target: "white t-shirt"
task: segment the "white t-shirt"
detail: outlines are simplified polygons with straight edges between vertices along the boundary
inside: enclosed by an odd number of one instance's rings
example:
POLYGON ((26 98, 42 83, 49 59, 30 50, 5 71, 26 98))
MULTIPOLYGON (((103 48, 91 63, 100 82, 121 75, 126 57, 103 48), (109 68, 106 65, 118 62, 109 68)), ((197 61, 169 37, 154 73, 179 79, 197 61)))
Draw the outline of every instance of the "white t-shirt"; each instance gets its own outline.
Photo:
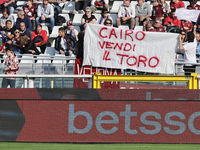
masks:
POLYGON ((61 46, 63 49, 67 49, 68 48, 66 42, 67 41, 63 38, 61 38, 61 46))
POLYGON ((184 56, 184 62, 195 63, 196 63, 196 49, 197 43, 195 38, 194 41, 195 42, 192 42, 188 43, 183 46, 185 50, 183 51, 185 51, 184 56))

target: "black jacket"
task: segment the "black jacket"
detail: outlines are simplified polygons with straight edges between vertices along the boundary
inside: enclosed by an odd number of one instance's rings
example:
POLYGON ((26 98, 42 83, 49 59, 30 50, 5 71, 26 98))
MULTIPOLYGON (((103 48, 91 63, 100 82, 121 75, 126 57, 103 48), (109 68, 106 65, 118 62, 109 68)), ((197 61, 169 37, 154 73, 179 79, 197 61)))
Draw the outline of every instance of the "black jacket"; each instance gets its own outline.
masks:
MULTIPOLYGON (((57 38, 56 36, 55 44, 55 48, 58 52, 59 50, 59 54, 61 49, 62 50, 64 51, 64 50, 61 46, 61 38, 59 35, 57 38)), ((68 42, 66 42, 68 49, 67 47, 67 51, 70 50, 70 46, 68 42)), ((65 37, 66 41, 67 41, 66 35, 65 37)))

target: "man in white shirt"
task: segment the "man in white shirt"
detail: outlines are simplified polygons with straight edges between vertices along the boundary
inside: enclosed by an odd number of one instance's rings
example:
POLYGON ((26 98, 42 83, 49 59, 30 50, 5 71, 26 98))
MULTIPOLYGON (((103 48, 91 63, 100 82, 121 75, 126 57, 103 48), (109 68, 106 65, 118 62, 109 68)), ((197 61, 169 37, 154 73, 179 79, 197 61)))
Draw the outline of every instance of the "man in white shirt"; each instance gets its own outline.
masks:
POLYGON ((121 26, 123 24, 129 23, 127 24, 129 24, 129 28, 132 29, 135 27, 135 10, 133 6, 131 5, 130 0, 123 0, 123 4, 119 7, 118 14, 118 18, 116 19, 117 27, 121 26))
MULTIPOLYGON (((195 64, 196 62, 196 51, 197 43, 193 32, 188 32, 187 35, 188 43, 183 46, 182 44, 181 35, 179 35, 179 49, 184 51, 185 52, 184 55, 184 62, 189 63, 193 63, 195 64)), ((195 65, 192 64, 187 64, 184 66, 185 74, 185 75, 189 75, 194 72, 195 72, 195 65)))

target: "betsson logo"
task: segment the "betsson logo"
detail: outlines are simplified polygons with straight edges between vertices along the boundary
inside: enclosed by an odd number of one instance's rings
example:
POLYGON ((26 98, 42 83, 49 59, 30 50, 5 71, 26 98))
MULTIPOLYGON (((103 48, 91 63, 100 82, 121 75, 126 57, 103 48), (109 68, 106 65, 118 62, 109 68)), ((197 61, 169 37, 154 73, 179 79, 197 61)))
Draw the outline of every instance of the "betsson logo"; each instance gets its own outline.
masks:
MULTIPOLYGON (((139 131, 130 128, 131 117, 138 117, 137 112, 131 111, 131 105, 126 103, 125 107, 125 111, 120 112, 120 116, 117 116, 114 112, 110 111, 104 111, 98 114, 96 118, 92 118, 91 114, 86 111, 78 111, 74 112, 74 104, 69 104, 69 114, 68 129, 68 133, 74 133, 83 134, 88 133, 91 129, 94 124, 96 128, 100 133, 105 134, 111 134, 115 133, 118 129, 117 124, 119 124, 119 117, 125 117, 125 132, 128 134, 138 134, 140 131, 145 134, 150 134, 150 135, 159 133, 162 129, 162 125, 158 122, 145 119, 149 116, 153 116, 153 117, 158 120, 162 118, 159 112, 151 111, 147 111, 143 113, 140 117, 140 121, 145 125, 155 126, 155 129, 151 130, 149 130, 144 127, 139 127, 139 131), (74 119, 78 116, 86 117, 87 121, 87 125, 82 129, 77 129, 74 124, 74 119), (104 129, 101 124, 113 124, 113 127, 110 129, 104 129), (108 116, 112 117, 112 120, 102 120, 103 116, 108 116)), ((170 127, 166 127, 168 126, 163 127, 164 131, 168 134, 174 135, 181 134, 186 130, 186 126, 183 122, 179 121, 170 120, 171 116, 176 116, 180 118, 180 120, 182 120, 186 119, 185 115, 181 112, 175 111, 172 112, 168 112, 164 117, 165 123, 171 126, 179 126, 179 130, 171 130, 170 127)), ((200 130, 196 129, 193 124, 196 117, 200 116, 200 112, 195 112, 189 117, 188 122, 188 127, 191 132, 197 135, 200 135, 200 130)))

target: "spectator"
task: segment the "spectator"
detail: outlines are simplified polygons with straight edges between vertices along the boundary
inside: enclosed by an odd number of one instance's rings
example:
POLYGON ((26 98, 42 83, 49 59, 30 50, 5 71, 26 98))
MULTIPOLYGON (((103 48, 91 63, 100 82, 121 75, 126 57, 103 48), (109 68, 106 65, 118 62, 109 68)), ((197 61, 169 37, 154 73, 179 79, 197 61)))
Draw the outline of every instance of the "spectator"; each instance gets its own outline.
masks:
POLYGON ((185 6, 183 2, 179 0, 171 0, 170 5, 171 10, 172 9, 181 8, 185 8, 185 6))
POLYGON ((17 14, 18 16, 16 23, 16 28, 19 28, 20 24, 20 22, 24 22, 26 26, 26 29, 30 31, 32 31, 32 25, 31 21, 25 14, 23 10, 20 10, 20 12, 19 10, 17 14))
POLYGON ((42 26, 43 25, 39 24, 36 26, 36 30, 32 32, 32 36, 31 40, 35 43, 36 47, 40 47, 41 51, 41 53, 44 53, 47 46, 48 39, 46 31, 42 30, 42 26))
POLYGON ((24 22, 20 22, 20 34, 22 34, 22 33, 26 35, 30 38, 31 36, 30 35, 30 31, 26 29, 26 26, 24 22))
POLYGON ((111 26, 109 27, 113 26, 112 21, 112 20, 108 18, 108 19, 105 20, 104 23, 105 26, 111 26))
POLYGON ((134 28, 135 24, 135 11, 133 6, 131 6, 130 0, 123 0, 123 4, 119 7, 118 14, 118 18, 116 19, 117 27, 121 26, 121 24, 125 24, 127 23, 129 24, 129 28, 132 29, 134 28))
POLYGON ((181 27, 180 25, 181 29, 181 30, 188 31, 188 32, 192 31, 193 27, 193 26, 192 22, 191 22, 187 20, 182 20, 181 23, 181 27))
POLYGON ((157 32, 165 32, 165 29, 162 25, 162 19, 158 18, 156 18, 155 25, 154 26, 157 32))
POLYGON ((176 18, 175 15, 175 9, 173 9, 172 8, 171 13, 166 19, 164 23, 165 26, 167 26, 167 33, 171 28, 176 27, 178 28, 176 29, 180 28, 181 22, 181 21, 176 18))
POLYGON ((6 28, 4 28, 2 32, 5 36, 7 40, 11 40, 14 36, 14 32, 15 30, 16 29, 12 28, 12 22, 9 20, 7 20, 6 23, 6 28))
POLYGON ((33 0, 33 4, 37 9, 39 5, 43 3, 43 0, 33 0))
MULTIPOLYGON (((6 48, 6 54, 7 56, 5 60, 5 66, 6 66, 8 67, 4 68, 5 74, 10 75, 15 75, 19 68, 18 64, 19 64, 18 60, 14 53, 13 52, 13 48, 9 46, 9 47, 6 48)), ((15 84, 16 78, 3 78, 2 84, 2 88, 7 88, 8 85, 10 85, 10 88, 15 88, 15 84)))
POLYGON ((146 31, 152 32, 156 32, 156 31, 153 26, 154 26, 154 21, 153 20, 149 20, 147 24, 146 21, 143 23, 143 30, 146 31))
MULTIPOLYGON (((187 41, 188 43, 183 46, 181 38, 183 36, 179 35, 179 49, 185 52, 184 55, 184 62, 189 63, 196 63, 196 51, 197 43, 195 39, 194 33, 192 32, 188 32, 187 35, 187 39, 188 37, 187 41)), ((189 75, 193 72, 195 72, 195 65, 187 64, 185 66, 184 64, 185 75, 189 75)))
POLYGON ((108 10, 105 8, 102 9, 101 18, 99 20, 99 24, 102 24, 103 25, 105 20, 109 18, 109 19, 113 20, 112 19, 108 14, 108 10))
POLYGON ((96 10, 103 10, 101 9, 106 8, 108 11, 109 7, 109 0, 91 0, 91 7, 90 7, 93 13, 95 13, 96 10))
POLYGON ((192 9, 196 10, 200 10, 200 5, 196 4, 197 2, 197 0, 189 0, 190 4, 190 5, 187 6, 187 9, 191 10, 192 9))
POLYGON ((180 30, 182 31, 180 32, 181 36, 182 44, 185 44, 187 41, 187 31, 180 30))
MULTIPOLYGON (((196 54, 196 58, 199 59, 200 59, 200 33, 198 31, 196 34, 197 45, 196 54)), ((198 60, 197 60, 198 64, 200 61, 198 60)))
POLYGON ((36 47, 36 46, 32 40, 26 35, 25 34, 22 34, 21 33, 20 38, 19 46, 22 52, 23 53, 28 54, 32 54, 39 55, 40 53, 36 47))
POLYGON ((135 9, 136 15, 135 13, 136 17, 135 16, 136 20, 136 26, 143 25, 143 22, 146 21, 148 22, 150 18, 151 13, 151 9, 149 4, 148 3, 144 3, 144 0, 137 0, 138 4, 136 4, 135 9))
POLYGON ((78 14, 78 13, 80 9, 80 13, 82 14, 86 13, 84 11, 86 7, 87 7, 89 2, 87 1, 89 0, 75 0, 75 11, 74 9, 73 14, 78 14))
MULTIPOLYGON (((13 48, 13 50, 15 54, 22 54, 21 50, 18 48, 18 46, 20 42, 20 33, 19 29, 15 29, 14 36, 14 37, 6 43, 10 44, 13 48)), ((20 57, 18 56, 17 56, 18 58, 20 57)))
POLYGON ((90 7, 86 7, 85 12, 85 13, 82 18, 81 21, 82 26, 81 27, 82 29, 80 30, 84 30, 87 26, 87 23, 91 23, 96 24, 96 20, 95 16, 91 14, 92 12, 90 7))
POLYGON ((78 31, 77 30, 73 28, 73 25, 71 20, 67 21, 67 26, 66 33, 71 35, 72 36, 78 41, 78 31))
POLYGON ((38 6, 37 15, 38 17, 36 19, 36 23, 37 25, 41 23, 50 23, 50 31, 49 31, 51 35, 51 31, 52 32, 54 25, 55 22, 54 17, 54 10, 52 5, 50 4, 49 4, 48 0, 43 0, 43 4, 42 4, 38 6))
POLYGON ((170 10, 170 9, 169 5, 164 1, 166 0, 158 0, 158 3, 162 5, 164 9, 165 15, 165 17, 167 13, 168 14, 170 10))
POLYGON ((36 21, 35 23, 36 15, 36 8, 32 3, 34 2, 31 0, 27 0, 26 4, 28 5, 26 6, 24 6, 23 9, 25 13, 26 16, 30 18, 32 25, 32 30, 35 30, 36 26, 36 21))
POLYGON ((65 30, 62 26, 60 29, 59 27, 59 35, 56 39, 55 44, 55 48, 57 51, 57 53, 67 56, 71 56, 72 55, 72 51, 70 50, 71 48, 70 43, 69 43, 65 34, 65 30))
POLYGON ((0 18, 0 24, 2 28, 6 26, 6 21, 9 20, 12 22, 12 26, 10 27, 14 27, 15 21, 15 20, 14 16, 10 15, 10 12, 8 8, 4 8, 2 11, 3 16, 0 18))
MULTIPOLYGON (((62 11, 61 7, 57 4, 63 2, 59 0, 49 0, 49 4, 50 3, 54 5, 54 16, 58 16, 62 11)), ((63 0, 65 1, 67 0, 63 0)))
POLYGON ((0 4, 1 4, 0 7, 1 9, 8 8, 11 14, 13 14, 15 9, 17 6, 15 0, 2 0, 0 4), (2 2, 3 2, 3 3, 2 4, 2 2))
POLYGON ((165 11, 163 5, 160 4, 156 1, 153 6, 152 14, 152 18, 155 22, 156 18, 158 18, 164 19, 164 17, 165 11))

